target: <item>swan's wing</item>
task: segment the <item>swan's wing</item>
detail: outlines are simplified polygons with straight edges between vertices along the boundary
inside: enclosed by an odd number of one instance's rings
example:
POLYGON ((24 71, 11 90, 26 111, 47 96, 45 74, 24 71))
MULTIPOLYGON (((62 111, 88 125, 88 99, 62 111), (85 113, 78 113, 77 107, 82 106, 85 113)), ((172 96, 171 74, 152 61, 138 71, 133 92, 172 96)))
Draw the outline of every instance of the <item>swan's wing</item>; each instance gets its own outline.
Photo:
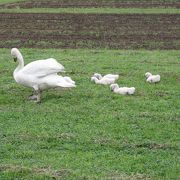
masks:
POLYGON ((56 73, 60 72, 64 72, 64 67, 54 59, 52 58, 48 58, 50 59, 42 60, 38 60, 30 63, 25 66, 22 70, 23 73, 25 74, 29 74, 29 75, 31 74, 37 77, 41 77, 56 73))

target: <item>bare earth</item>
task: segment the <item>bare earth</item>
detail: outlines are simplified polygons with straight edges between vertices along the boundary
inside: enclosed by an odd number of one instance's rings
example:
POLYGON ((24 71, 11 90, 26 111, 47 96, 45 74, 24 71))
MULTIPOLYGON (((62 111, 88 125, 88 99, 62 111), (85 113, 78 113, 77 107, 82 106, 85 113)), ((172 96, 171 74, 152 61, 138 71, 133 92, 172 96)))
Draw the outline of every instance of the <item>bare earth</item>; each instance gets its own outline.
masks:
POLYGON ((144 8, 149 7, 147 8, 154 7, 171 7, 180 8, 180 2, 176 1, 177 0, 172 1, 172 0, 167 1, 157 0, 113 0, 69 0, 30 0, 32 1, 24 2, 14 3, 6 5, 2 5, 3 7, 10 8, 18 7, 23 8, 57 8, 64 7, 62 8, 71 7, 112 7, 121 8, 142 7, 144 8))
MULTIPOLYGON (((30 14, 26 13, 22 14, 14 13, 0 13, 0 48, 4 47, 8 48, 16 46, 17 47, 53 48, 99 48, 122 49, 180 49, 180 14, 66 14, 45 14, 36 13, 30 14)), ((142 0, 144 1, 132 0, 127 1, 123 0, 90 0, 86 1, 82 0, 54 0, 50 1, 45 0, 35 1, 34 0, 29 2, 14 3, 0 6, 1 9, 5 6, 9 8, 18 7, 24 8, 43 7, 50 7, 54 8, 61 7, 157 7, 161 6, 166 7, 179 7, 180 3, 175 1, 163 1, 159 0, 155 1, 142 0)))

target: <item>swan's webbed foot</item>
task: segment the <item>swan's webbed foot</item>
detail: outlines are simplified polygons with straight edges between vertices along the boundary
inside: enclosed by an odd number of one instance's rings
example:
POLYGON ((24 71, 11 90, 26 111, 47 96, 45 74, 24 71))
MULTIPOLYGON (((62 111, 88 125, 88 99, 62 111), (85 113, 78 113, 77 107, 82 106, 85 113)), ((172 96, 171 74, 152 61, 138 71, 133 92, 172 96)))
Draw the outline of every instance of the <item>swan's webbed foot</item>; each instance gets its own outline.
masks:
POLYGON ((32 95, 27 98, 30 100, 37 100, 37 95, 32 95))
POLYGON ((41 103, 41 97, 42 91, 40 90, 36 90, 38 91, 34 91, 36 92, 27 98, 30 100, 32 100, 36 103, 41 103), (35 94, 36 94, 36 95, 35 96, 35 94))
POLYGON ((41 102, 42 101, 35 100, 34 103, 40 104, 41 102))
POLYGON ((36 100, 37 99, 37 95, 35 95, 36 93, 37 92, 33 90, 32 93, 28 98, 30 100, 36 100))

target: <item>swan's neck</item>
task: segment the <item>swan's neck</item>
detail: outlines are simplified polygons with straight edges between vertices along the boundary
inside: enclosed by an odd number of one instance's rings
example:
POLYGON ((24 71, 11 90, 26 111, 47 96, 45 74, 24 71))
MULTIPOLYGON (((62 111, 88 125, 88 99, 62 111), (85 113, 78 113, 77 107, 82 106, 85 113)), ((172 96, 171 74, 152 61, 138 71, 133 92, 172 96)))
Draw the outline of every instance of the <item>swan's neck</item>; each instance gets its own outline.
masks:
POLYGON ((19 64, 18 65, 14 72, 15 73, 16 73, 24 67, 24 60, 22 55, 19 51, 17 54, 17 59, 19 64))

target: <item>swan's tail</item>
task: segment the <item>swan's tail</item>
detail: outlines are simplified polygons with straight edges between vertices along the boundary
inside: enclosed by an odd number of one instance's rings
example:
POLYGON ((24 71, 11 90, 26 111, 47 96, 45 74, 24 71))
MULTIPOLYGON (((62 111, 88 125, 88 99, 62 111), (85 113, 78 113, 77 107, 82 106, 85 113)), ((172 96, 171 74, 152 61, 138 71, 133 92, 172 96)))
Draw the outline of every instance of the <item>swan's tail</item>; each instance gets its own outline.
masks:
POLYGON ((66 76, 64 78, 67 82, 75 85, 75 81, 73 81, 70 77, 66 76))
POLYGON ((60 87, 67 88, 71 88, 76 87, 76 85, 71 83, 66 83, 68 82, 64 83, 58 83, 57 85, 60 87))
POLYGON ((67 88, 71 88, 76 87, 76 85, 72 83, 67 81, 64 77, 57 75, 51 75, 48 80, 48 82, 51 82, 51 86, 67 88))

